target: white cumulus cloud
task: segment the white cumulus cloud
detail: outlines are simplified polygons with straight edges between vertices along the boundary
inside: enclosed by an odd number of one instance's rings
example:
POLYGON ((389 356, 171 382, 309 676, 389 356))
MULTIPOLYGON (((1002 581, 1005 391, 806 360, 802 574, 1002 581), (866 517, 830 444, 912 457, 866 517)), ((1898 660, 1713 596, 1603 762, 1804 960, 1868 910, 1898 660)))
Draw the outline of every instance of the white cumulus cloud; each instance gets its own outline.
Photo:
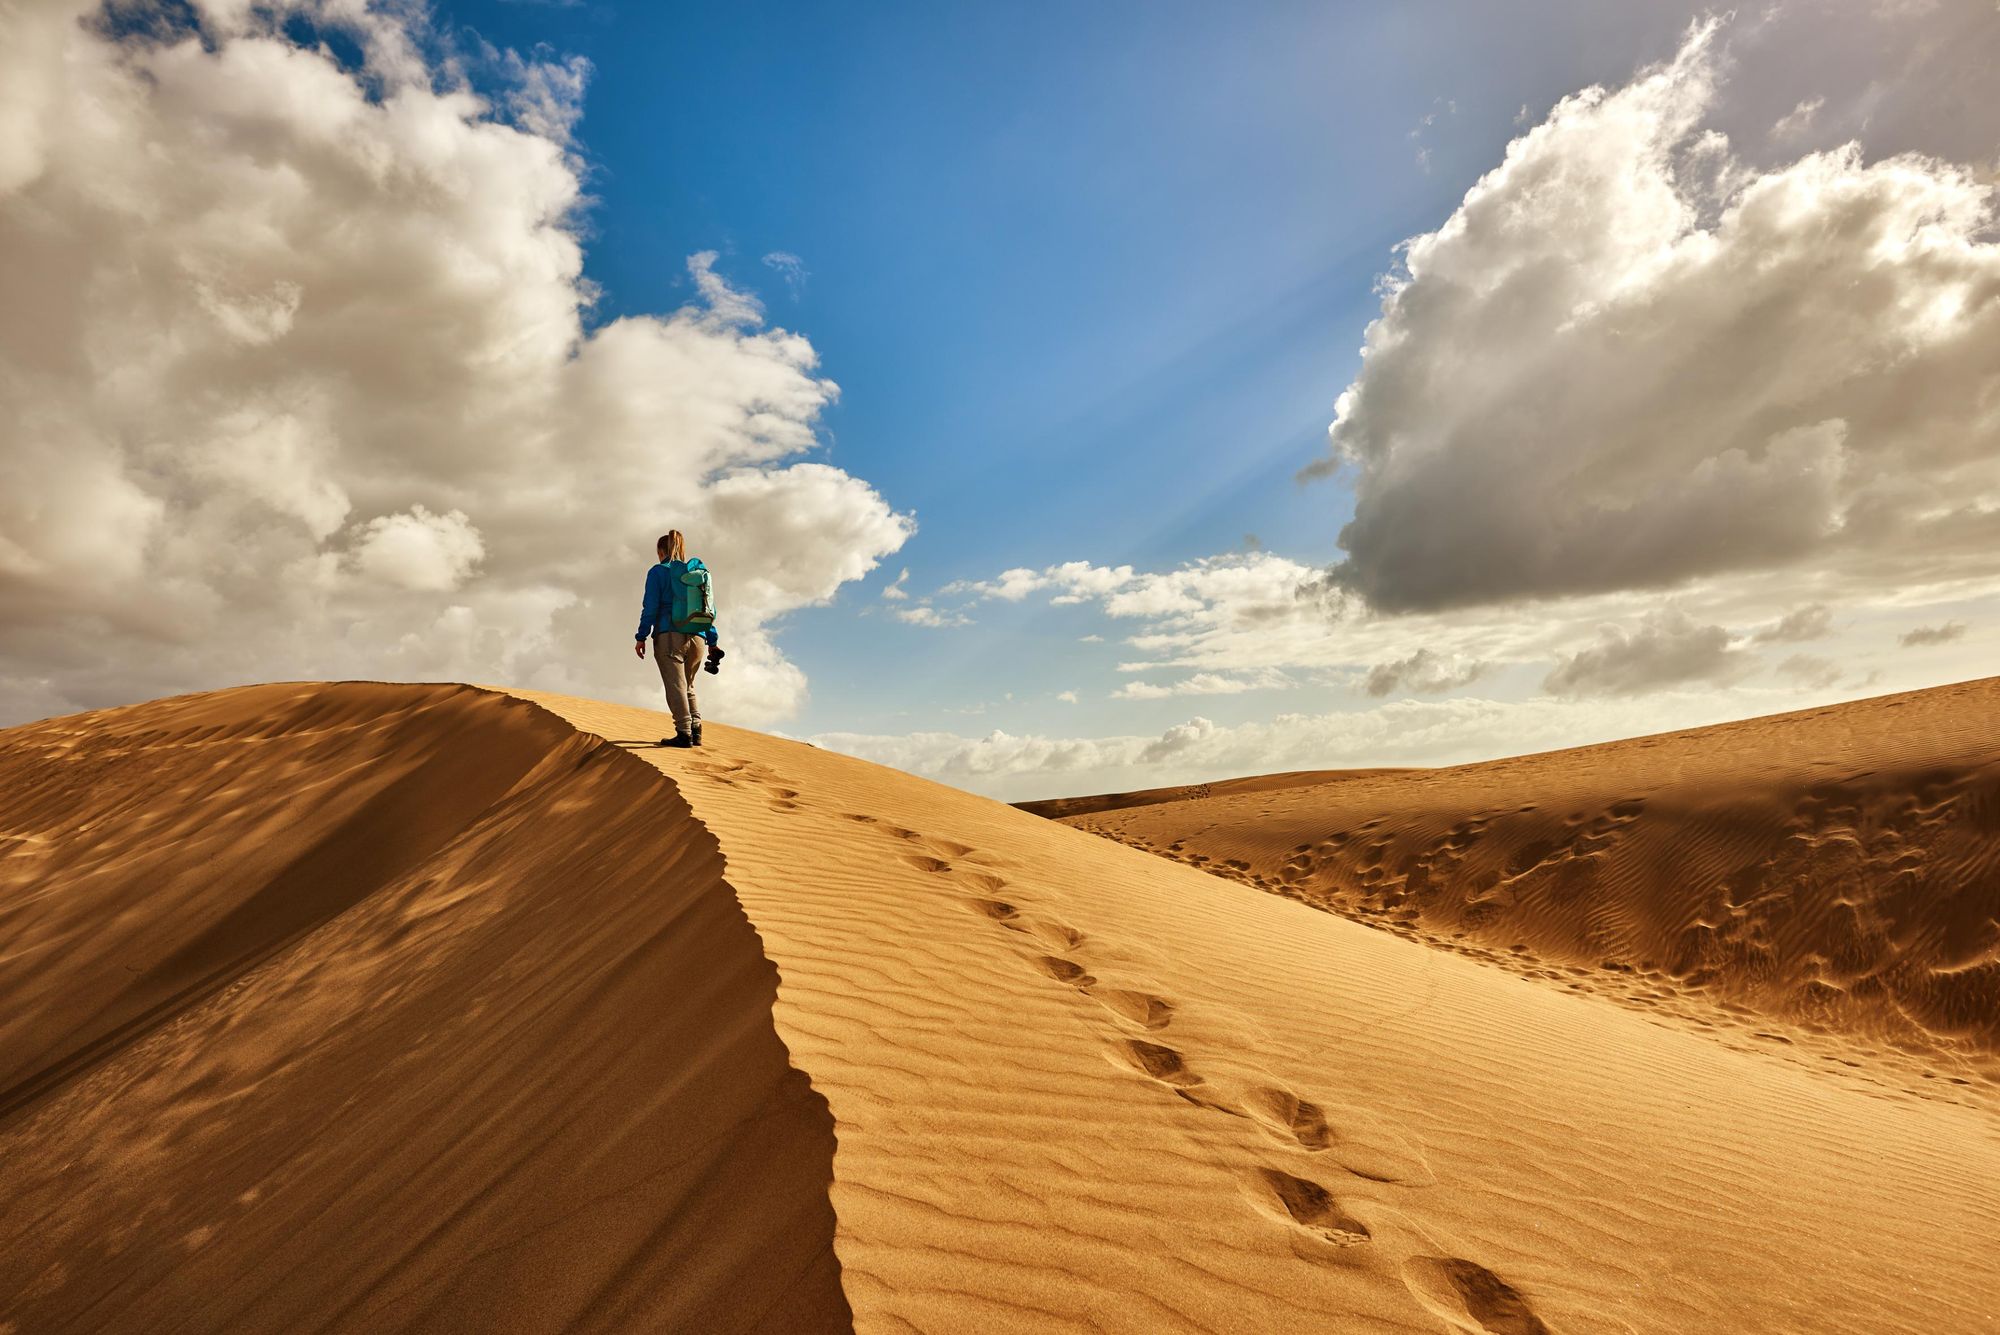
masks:
POLYGON ((1424 610, 1677 585, 1702 577, 1811 566, 1854 585, 1892 586, 1918 566, 1928 580, 2000 574, 2000 256, 1992 175, 1915 152, 1868 160, 1856 144, 1753 168, 1706 122, 1722 79, 1717 20, 1698 24, 1677 56, 1618 89, 1591 88, 1566 98, 1514 144, 1439 229, 1411 239, 1366 340, 1363 370, 1339 399, 1325 472, 1351 467, 1357 502, 1334 579, 1385 611, 1424 610))
POLYGON ((761 305, 706 251, 688 261, 695 297, 684 309, 591 325, 581 242, 582 168, 573 143, 588 67, 579 61, 459 50, 412 5, 299 0, 252 6, 208 0, 137 23, 100 23, 89 0, 43 0, 0 10, 0 596, 0 716, 11 719, 250 679, 384 675, 501 680, 638 700, 658 692, 626 649, 656 536, 678 526, 715 570, 729 667, 705 692, 719 714, 770 722, 796 710, 807 683, 772 635, 777 619, 862 577, 914 531, 870 486, 812 455, 820 416, 839 393, 804 336, 765 325, 761 305), (317 36, 338 31, 364 60, 349 68, 317 36))
POLYGON ((360 527, 353 544, 353 562, 362 575, 410 590, 444 592, 454 590, 463 582, 484 555, 484 541, 463 512, 455 510, 439 515, 417 505, 407 512, 374 518, 360 527))

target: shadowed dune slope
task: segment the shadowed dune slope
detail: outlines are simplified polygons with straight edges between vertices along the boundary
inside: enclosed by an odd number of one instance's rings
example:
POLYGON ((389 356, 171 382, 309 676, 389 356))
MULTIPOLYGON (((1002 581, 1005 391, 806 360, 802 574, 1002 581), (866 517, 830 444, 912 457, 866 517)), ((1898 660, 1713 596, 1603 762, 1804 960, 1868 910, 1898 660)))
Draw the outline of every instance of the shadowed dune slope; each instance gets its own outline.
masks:
POLYGON ((1794 1026, 1917 1051, 1955 1072, 2000 1079, 2000 677, 1767 718, 1493 762, 1202 797, 1073 817, 1078 827, 1355 918, 1577 969, 1644 1003, 1694 991, 1794 1026))
MULTIPOLYGON (((712 722, 702 751, 635 750, 668 774, 727 855, 729 879, 779 973, 775 1025, 835 1117, 835 1246, 857 1329, 872 1331, 1350 1331, 1485 1335, 1726 1332, 1946 1335, 1992 1329, 2000 1274, 2000 1129, 1983 1109, 1883 1092, 1848 1073, 1802 1066, 1388 934, 905 773, 712 722)), ((662 715, 646 710, 523 692, 581 728, 629 744, 662 735, 662 715)))
POLYGON ((0 733, 0 1330, 14 1331, 643 1329, 836 1331, 851 1328, 831 1243, 832 1120, 772 1027, 776 975, 726 881, 718 845, 658 773, 524 703, 468 688, 338 684, 246 688, 49 721, 0 733))

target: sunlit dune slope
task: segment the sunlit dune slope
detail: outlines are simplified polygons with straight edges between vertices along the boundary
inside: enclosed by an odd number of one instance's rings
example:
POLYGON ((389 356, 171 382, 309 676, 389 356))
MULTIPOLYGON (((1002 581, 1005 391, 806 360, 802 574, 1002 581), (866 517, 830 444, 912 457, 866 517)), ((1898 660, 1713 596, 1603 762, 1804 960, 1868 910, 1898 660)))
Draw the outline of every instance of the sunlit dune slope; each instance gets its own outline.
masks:
POLYGON ((2000 677, 1786 715, 1488 763, 1189 797, 1074 817, 1077 826, 1347 915, 1587 971, 1643 1003, 1691 989, 1794 1025, 1892 1044, 1937 1057, 1939 1075, 2000 1077, 2000 677))
POLYGON ((768 1330, 773 1307, 801 1331, 847 1328, 830 1242, 831 1121, 770 1023, 775 976, 723 875, 717 844, 656 773, 524 704, 467 688, 337 685, 258 687, 56 720, 0 733, 0 1330, 49 1331, 496 1329, 768 1330))
MULTIPOLYGON (((1986 1114, 1949 1104, 1881 1097, 1862 1082, 1749 1053, 1128 849, 982 798, 803 745, 711 724, 704 750, 638 752, 676 778, 693 811, 720 839, 734 886, 780 974, 776 1026, 836 1118, 833 1201, 843 1284, 862 1330, 1618 1332, 1954 1332, 1992 1329, 2000 1262, 2000 1137, 1986 1114)), ((576 724, 617 741, 644 741, 664 731, 656 712, 532 695, 576 724)))
POLYGON ((8 806, 1 986, 28 999, 4 1037, 17 1103, 0 1127, 0 1320, 39 1329, 751 1328, 943 1331, 1956 1332, 1990 1330, 2000 1277, 2000 1137, 1988 1115, 1748 1052, 1129 849, 1005 806, 812 747, 713 724, 700 752, 658 750, 658 713, 528 692, 509 700, 456 688, 281 687, 145 706, 0 733, 8 806), (329 823, 422 773, 374 809, 426 806, 450 788, 506 784, 440 845, 366 869, 385 885, 279 914, 272 895, 254 932, 216 929, 315 847, 402 847, 388 826, 348 842, 329 823), (220 987, 163 975, 124 1002, 116 969, 154 977, 192 938, 261 943, 220 987), (208 925, 159 942, 129 923, 168 924, 196 904, 208 925), (254 834, 292 844, 253 870, 254 834), (105 1036, 177 995, 171 1017, 105 1036), (99 836, 129 803, 124 852, 99 836))

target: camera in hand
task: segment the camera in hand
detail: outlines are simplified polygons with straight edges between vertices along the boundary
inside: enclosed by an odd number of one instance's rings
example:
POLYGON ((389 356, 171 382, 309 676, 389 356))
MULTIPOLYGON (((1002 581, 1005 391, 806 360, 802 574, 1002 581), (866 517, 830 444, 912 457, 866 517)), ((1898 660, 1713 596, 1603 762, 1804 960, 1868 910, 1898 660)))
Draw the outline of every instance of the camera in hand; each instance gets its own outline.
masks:
POLYGON ((705 670, 710 673, 718 673, 721 661, 724 656, 724 650, 718 645, 711 645, 708 649, 704 665, 705 670))

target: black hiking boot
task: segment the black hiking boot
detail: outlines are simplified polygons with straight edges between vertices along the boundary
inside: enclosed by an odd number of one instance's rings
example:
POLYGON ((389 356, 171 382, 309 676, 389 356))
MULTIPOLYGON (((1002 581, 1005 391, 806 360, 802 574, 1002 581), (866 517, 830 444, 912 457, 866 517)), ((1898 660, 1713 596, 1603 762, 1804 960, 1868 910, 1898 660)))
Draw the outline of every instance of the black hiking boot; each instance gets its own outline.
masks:
POLYGON ((694 738, 688 733, 677 733, 674 737, 661 739, 659 746, 670 748, 690 748, 698 744, 694 738))
POLYGON ((692 745, 698 747, 703 746, 703 735, 701 722, 697 720, 691 724, 692 745))

